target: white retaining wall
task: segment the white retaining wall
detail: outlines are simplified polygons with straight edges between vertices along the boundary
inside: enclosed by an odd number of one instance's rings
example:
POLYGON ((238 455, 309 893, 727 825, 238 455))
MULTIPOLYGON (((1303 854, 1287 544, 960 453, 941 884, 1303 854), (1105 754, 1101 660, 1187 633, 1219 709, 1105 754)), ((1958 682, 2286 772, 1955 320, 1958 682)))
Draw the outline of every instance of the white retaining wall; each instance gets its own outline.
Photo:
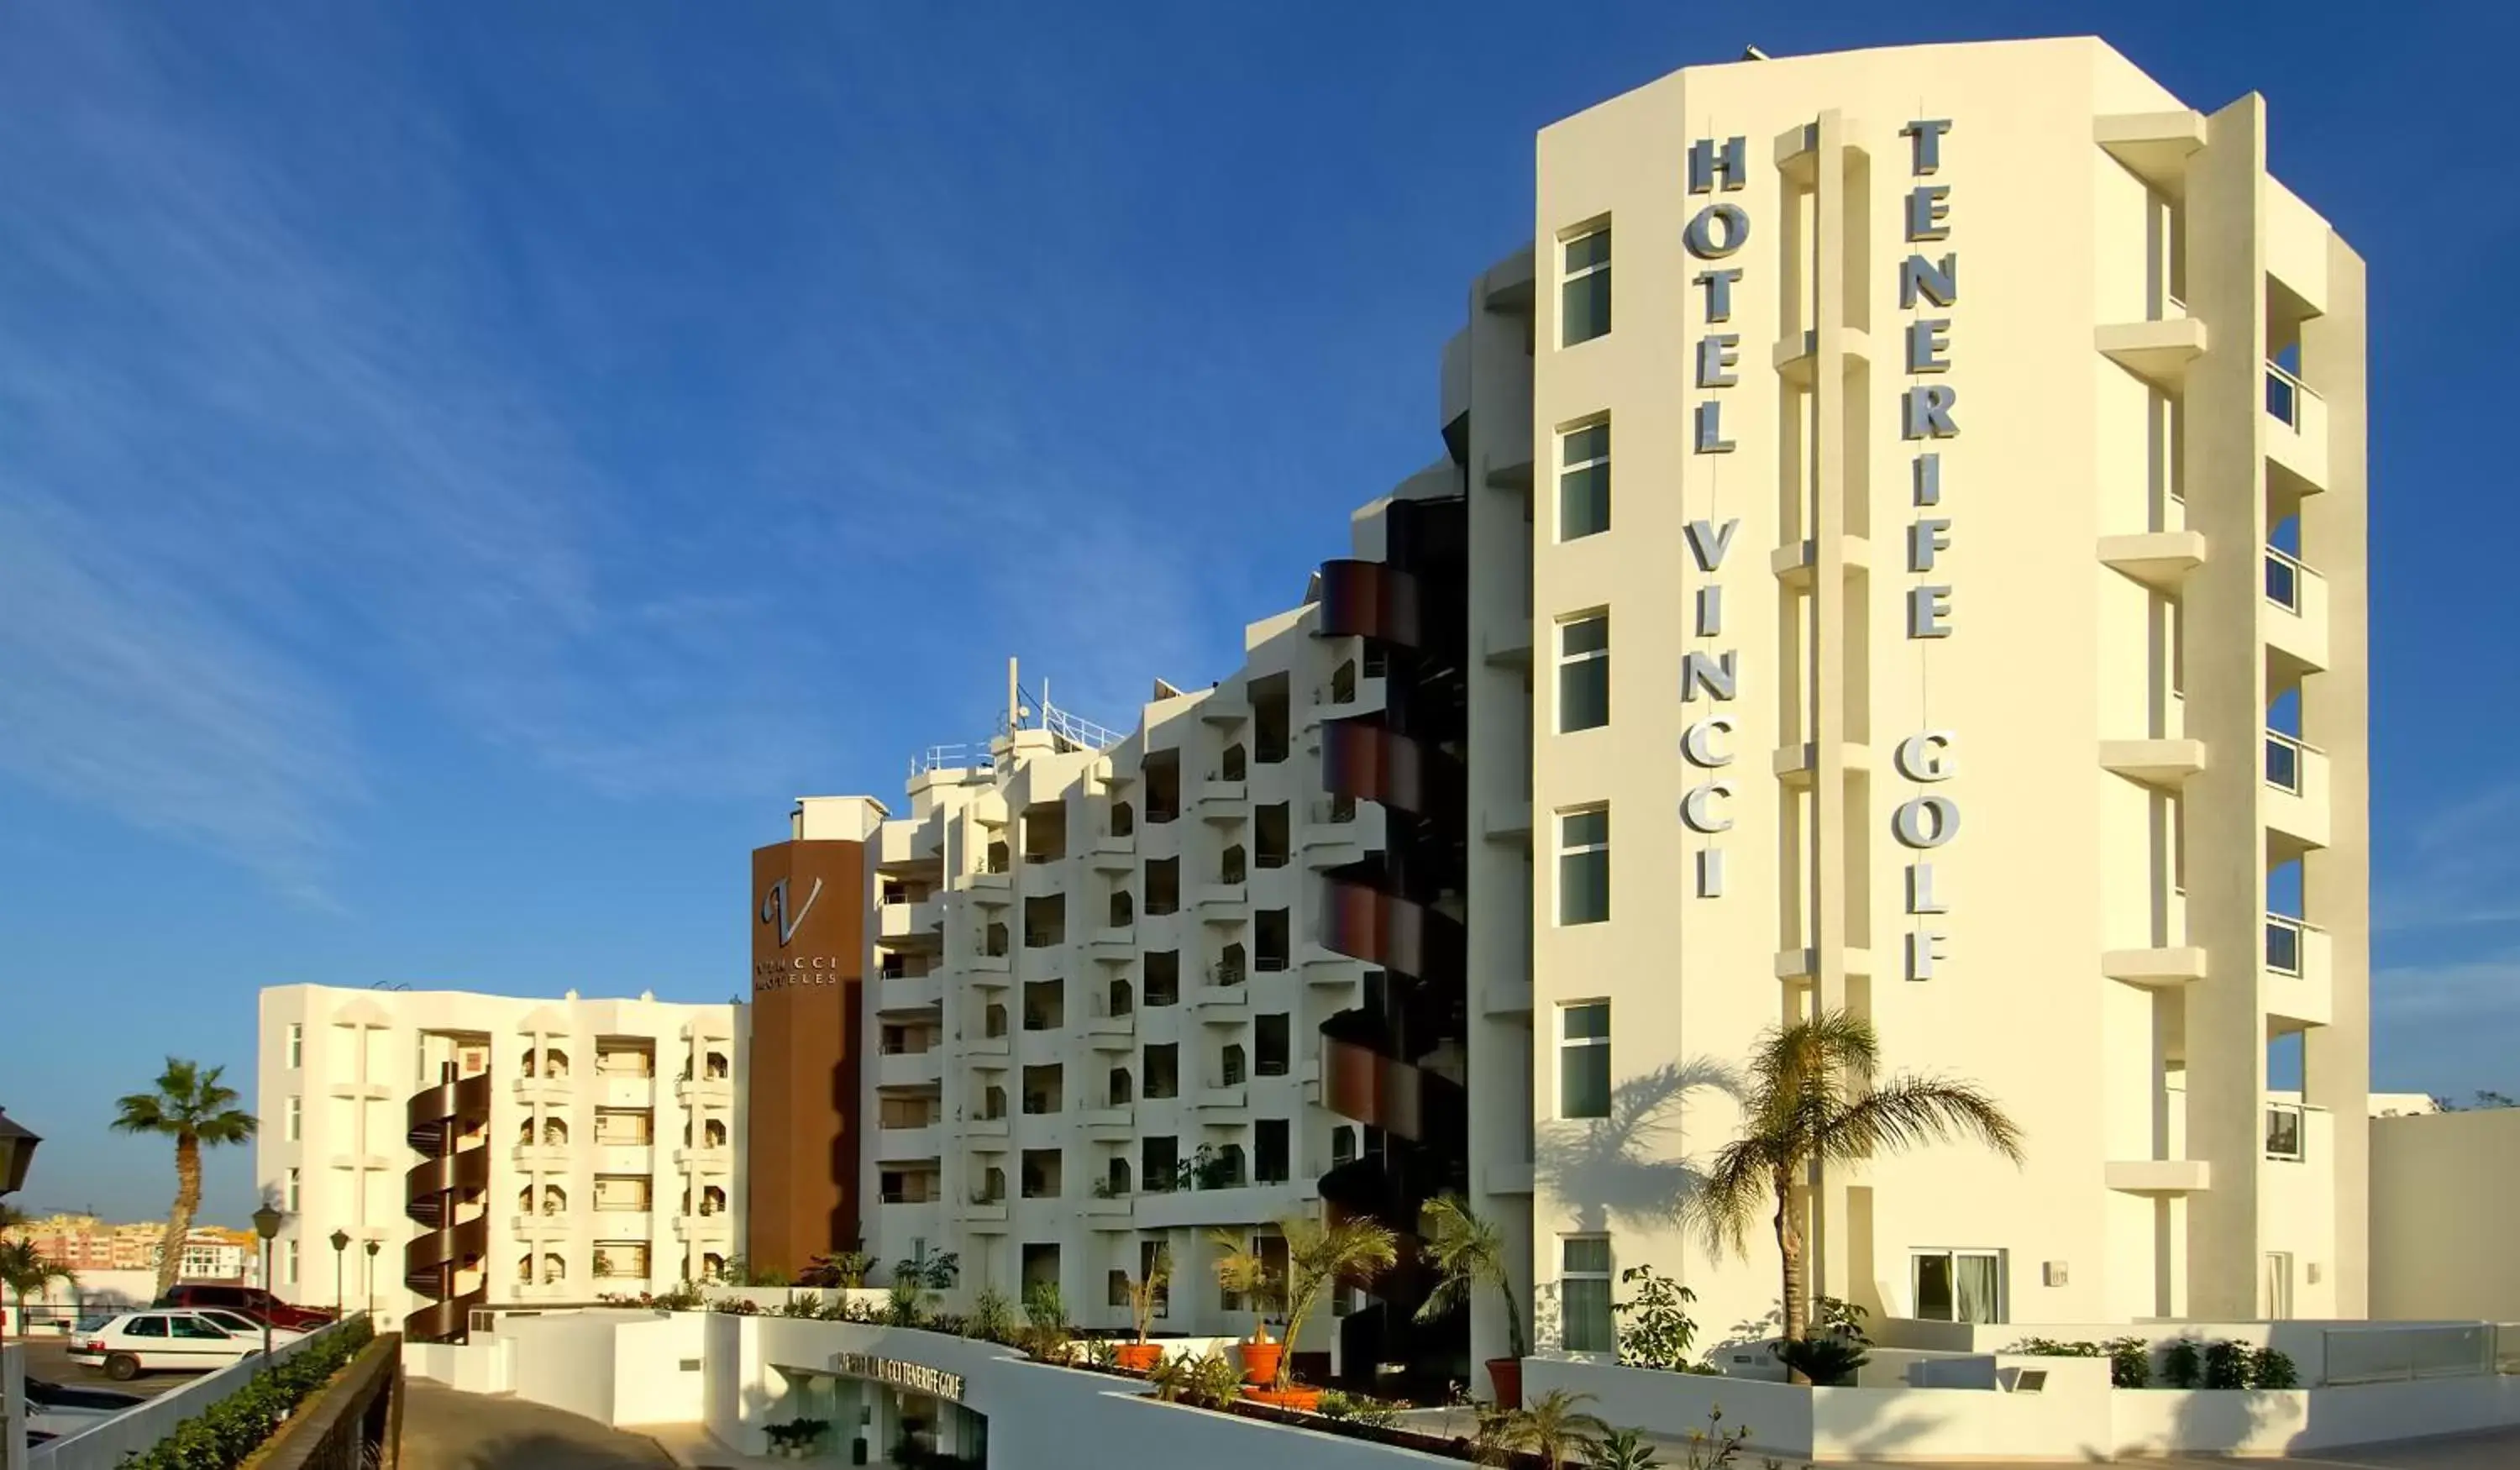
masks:
POLYGON ((26 1453, 24 1422, 28 1409, 23 1394, 23 1348, 0 1342, 0 1470, 24 1470, 26 1453))

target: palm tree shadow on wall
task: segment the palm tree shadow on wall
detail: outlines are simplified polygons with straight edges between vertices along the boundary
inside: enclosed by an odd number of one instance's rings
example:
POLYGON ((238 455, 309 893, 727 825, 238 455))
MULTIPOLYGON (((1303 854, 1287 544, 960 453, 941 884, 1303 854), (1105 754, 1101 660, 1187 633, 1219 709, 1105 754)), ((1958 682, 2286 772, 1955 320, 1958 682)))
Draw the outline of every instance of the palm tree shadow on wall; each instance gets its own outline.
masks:
POLYGON ((1735 1070, 1712 1059, 1696 1058, 1662 1066, 1614 1086, 1606 1119, 1553 1121, 1540 1130, 1534 1175, 1573 1213, 1569 1228, 1592 1233, 1617 1226, 1651 1229, 1680 1227, 1703 1175, 1683 1151, 1684 1101, 1689 1093, 1710 1089, 1737 1098, 1741 1082, 1735 1070))
MULTIPOLYGON (((1594 1234, 1613 1228, 1661 1230, 1681 1228, 1703 1174, 1684 1152, 1685 1098, 1705 1089, 1738 1097, 1741 1084, 1737 1072, 1722 1063, 1703 1057, 1668 1064, 1614 1086, 1607 1118, 1555 1121, 1537 1130, 1534 1178, 1569 1214, 1563 1229, 1594 1234)), ((1546 1350, 1560 1346, 1559 1303, 1553 1283, 1542 1282, 1535 1289, 1533 1307, 1534 1346, 1546 1350)))

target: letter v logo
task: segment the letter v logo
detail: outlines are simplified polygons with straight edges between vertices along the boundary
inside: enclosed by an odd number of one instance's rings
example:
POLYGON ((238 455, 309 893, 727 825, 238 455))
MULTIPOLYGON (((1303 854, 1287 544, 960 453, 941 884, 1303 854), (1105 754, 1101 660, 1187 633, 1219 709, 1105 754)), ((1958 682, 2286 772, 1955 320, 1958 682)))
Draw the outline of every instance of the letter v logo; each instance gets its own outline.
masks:
POLYGON ((778 925, 780 947, 787 947, 818 898, 824 883, 818 877, 803 904, 791 916, 787 911, 788 879, 783 878, 773 884, 761 908, 760 922, 778 925))

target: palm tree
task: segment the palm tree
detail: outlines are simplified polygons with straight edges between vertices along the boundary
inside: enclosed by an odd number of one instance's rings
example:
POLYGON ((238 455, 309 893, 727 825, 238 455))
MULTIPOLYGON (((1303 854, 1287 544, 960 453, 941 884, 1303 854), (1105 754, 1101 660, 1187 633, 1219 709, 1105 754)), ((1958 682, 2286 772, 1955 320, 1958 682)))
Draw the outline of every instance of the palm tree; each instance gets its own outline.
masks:
POLYGON ((241 1094, 221 1084, 224 1067, 201 1068, 197 1062, 169 1056, 153 1091, 128 1094, 117 1100, 114 1132, 160 1135, 174 1138, 178 1191, 162 1237, 157 1275, 157 1290, 160 1298, 171 1289, 179 1272, 183 1248, 200 1204, 202 1193, 201 1148, 244 1143, 255 1136, 257 1119, 235 1105, 241 1094))
MULTIPOLYGON (((16 1297, 20 1336, 25 1334, 23 1315, 28 1297, 45 1293, 56 1282, 75 1286, 76 1278, 66 1265, 42 1254, 31 1239, 0 1240, 0 1284, 16 1297)), ((5 1335, 6 1314, 0 1314, 0 1335, 5 1335)))
POLYGON ((1473 1286, 1492 1287, 1503 1300, 1508 1316, 1509 1356, 1518 1360, 1528 1356, 1521 1317, 1508 1274, 1503 1237, 1495 1225, 1478 1217, 1459 1195, 1446 1194, 1429 1201, 1421 1212, 1422 1259, 1437 1274, 1438 1280, 1415 1315, 1419 1323, 1435 1322, 1464 1305, 1473 1286))
POLYGON ((1576 1452, 1590 1458, 1609 1429, 1599 1417, 1578 1407, 1593 1401, 1595 1396, 1558 1389, 1550 1391, 1526 1408, 1510 1411, 1501 1425, 1501 1448, 1538 1454, 1551 1470, 1558 1470, 1576 1452))
POLYGON ((1717 1153, 1689 1206, 1717 1253, 1743 1250, 1747 1224, 1756 1205, 1772 1199, 1781 1269, 1783 1336, 1802 1340, 1808 1327, 1803 1242, 1792 1217, 1793 1196, 1815 1165, 1849 1162, 1956 1136, 1971 1136, 2018 1165, 2023 1159, 2019 1131, 1988 1094, 1971 1083, 1905 1074, 1881 1078, 1878 1038, 1869 1020, 1839 1010, 1823 1010, 1805 1020, 1776 1028, 1764 1036, 1750 1062, 1743 1094, 1744 1134, 1717 1153))
POLYGON ((1248 1294, 1281 1307, 1285 1351, 1280 1355, 1273 1387, 1283 1392, 1289 1381, 1293 1348, 1305 1321, 1328 1289, 1340 1284, 1363 1284, 1397 1262, 1397 1238, 1389 1228, 1368 1219, 1327 1225, 1308 1216, 1291 1216, 1278 1223, 1287 1250, 1283 1274, 1271 1270, 1255 1244, 1219 1230, 1215 1237, 1221 1253, 1216 1268, 1220 1283, 1229 1291, 1248 1294))

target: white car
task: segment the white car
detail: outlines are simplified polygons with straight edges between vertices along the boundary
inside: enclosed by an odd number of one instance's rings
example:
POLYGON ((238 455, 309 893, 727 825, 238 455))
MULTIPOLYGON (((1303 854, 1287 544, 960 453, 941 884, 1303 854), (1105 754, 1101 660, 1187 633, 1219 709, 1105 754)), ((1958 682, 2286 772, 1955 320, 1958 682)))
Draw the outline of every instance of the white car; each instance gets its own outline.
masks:
MULTIPOLYGON (((219 1368, 262 1351, 259 1326, 250 1332, 223 1325, 208 1312, 168 1310, 119 1314, 93 1331, 73 1332, 67 1357, 118 1381, 128 1381, 149 1370, 200 1371, 219 1368)), ((281 1338, 275 1330, 274 1347, 281 1338)))
MULTIPOLYGON (((191 1310, 193 1314, 205 1318, 234 1333, 253 1339, 259 1345, 265 1324, 243 1314, 225 1309, 200 1308, 191 1310)), ((305 1330, 275 1326, 270 1328, 270 1342, 275 1349, 294 1342, 307 1335, 305 1330)))

